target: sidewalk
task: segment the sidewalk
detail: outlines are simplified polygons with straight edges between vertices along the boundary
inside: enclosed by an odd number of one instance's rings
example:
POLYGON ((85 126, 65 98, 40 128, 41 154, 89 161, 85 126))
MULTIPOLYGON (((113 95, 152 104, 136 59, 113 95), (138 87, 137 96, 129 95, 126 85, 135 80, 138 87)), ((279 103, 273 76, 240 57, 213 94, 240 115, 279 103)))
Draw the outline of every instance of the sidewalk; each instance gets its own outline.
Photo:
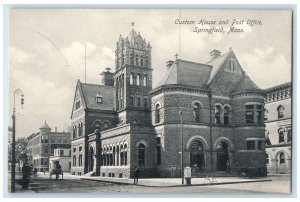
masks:
MULTIPOLYGON (((105 182, 114 183, 116 184, 133 185, 151 187, 171 187, 188 186, 186 185, 182 185, 182 182, 181 178, 159 178, 139 179, 139 183, 134 185, 133 180, 134 179, 122 178, 103 177, 95 176, 85 176, 80 178, 82 179, 80 180, 89 180, 105 182)), ((249 183, 254 182, 259 182, 272 181, 271 179, 267 177, 263 178, 249 179, 244 179, 240 177, 216 177, 214 183, 210 183, 205 179, 207 178, 192 178, 191 181, 191 185, 189 186, 205 186, 223 184, 249 183)))

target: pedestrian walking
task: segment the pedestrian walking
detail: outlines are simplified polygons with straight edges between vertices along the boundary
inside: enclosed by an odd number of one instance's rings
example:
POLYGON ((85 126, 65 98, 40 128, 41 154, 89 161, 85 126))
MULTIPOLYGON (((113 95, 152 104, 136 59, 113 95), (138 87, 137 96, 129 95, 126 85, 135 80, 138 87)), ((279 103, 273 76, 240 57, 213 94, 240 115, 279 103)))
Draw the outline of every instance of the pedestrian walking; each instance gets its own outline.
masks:
POLYGON ((57 165, 56 176, 56 181, 59 177, 59 173, 60 175, 62 171, 61 166, 59 163, 59 161, 57 165))
POLYGON ((226 165, 227 173, 230 173, 230 164, 229 160, 227 160, 226 165))
POLYGON ((134 184, 138 184, 138 180, 140 172, 138 168, 136 167, 135 166, 134 175, 134 184))
POLYGON ((37 168, 35 166, 33 170, 34 178, 38 177, 37 176, 37 168))

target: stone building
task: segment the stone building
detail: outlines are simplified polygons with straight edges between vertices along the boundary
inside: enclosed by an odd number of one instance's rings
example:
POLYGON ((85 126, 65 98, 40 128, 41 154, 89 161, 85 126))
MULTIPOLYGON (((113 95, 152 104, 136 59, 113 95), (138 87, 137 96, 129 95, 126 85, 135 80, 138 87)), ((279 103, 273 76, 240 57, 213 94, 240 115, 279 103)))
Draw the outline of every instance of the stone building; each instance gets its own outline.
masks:
POLYGON ((72 174, 80 175, 89 172, 96 175, 112 177, 132 177, 135 166, 140 168, 142 177, 179 177, 181 172, 181 148, 183 148, 183 167, 190 166, 194 176, 204 175, 208 172, 214 171, 217 175, 223 175, 229 172, 237 175, 242 172, 247 172, 250 168, 260 175, 266 175, 264 120, 264 91, 258 88, 246 74, 231 48, 224 54, 217 50, 210 51, 211 60, 206 63, 199 63, 178 59, 167 62, 167 74, 163 76, 156 88, 152 89, 151 44, 142 38, 141 34, 132 29, 127 37, 119 37, 115 53, 116 73, 102 72, 102 85, 96 84, 88 84, 78 81, 76 87, 71 118, 72 122, 72 174))
POLYGON ((292 158, 291 149, 292 136, 291 113, 291 103, 292 95, 291 82, 276 86, 266 89, 265 105, 265 111, 266 137, 267 141, 266 148, 267 157, 266 158, 268 173, 286 174, 291 172, 291 156, 292 158))
POLYGON ((28 153, 28 159, 30 164, 38 169, 38 171, 49 170, 49 157, 54 155, 54 149, 60 148, 65 149, 70 149, 71 145, 70 138, 71 134, 68 132, 57 132, 56 128, 55 131, 51 133, 51 129, 49 126, 45 121, 44 125, 39 128, 40 132, 34 133, 28 137, 27 138, 28 143, 27 147, 28 153))

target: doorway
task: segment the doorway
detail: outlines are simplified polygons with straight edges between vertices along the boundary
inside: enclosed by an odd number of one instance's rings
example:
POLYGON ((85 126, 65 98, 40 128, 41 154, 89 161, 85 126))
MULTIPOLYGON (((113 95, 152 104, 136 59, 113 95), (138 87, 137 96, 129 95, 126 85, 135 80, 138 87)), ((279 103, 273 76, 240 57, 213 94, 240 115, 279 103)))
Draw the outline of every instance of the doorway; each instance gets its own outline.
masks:
POLYGON ((222 141, 217 144, 217 170, 220 171, 226 171, 227 169, 227 162, 229 163, 228 145, 226 142, 222 141))

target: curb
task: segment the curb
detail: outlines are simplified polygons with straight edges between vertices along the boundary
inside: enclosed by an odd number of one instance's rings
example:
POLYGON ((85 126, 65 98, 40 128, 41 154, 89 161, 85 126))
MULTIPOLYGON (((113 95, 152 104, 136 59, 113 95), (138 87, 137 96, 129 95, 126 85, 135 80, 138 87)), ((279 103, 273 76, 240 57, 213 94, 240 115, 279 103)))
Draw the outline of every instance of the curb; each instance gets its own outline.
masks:
POLYGON ((98 179, 85 178, 81 178, 81 180, 86 180, 95 181, 111 183, 123 185, 132 185, 146 187, 181 187, 198 186, 209 186, 216 185, 233 184, 246 183, 263 182, 272 181, 271 179, 259 180, 247 181, 229 182, 223 182, 208 184, 200 184, 182 185, 157 185, 159 186, 151 185, 137 184, 125 182, 110 181, 98 179))

